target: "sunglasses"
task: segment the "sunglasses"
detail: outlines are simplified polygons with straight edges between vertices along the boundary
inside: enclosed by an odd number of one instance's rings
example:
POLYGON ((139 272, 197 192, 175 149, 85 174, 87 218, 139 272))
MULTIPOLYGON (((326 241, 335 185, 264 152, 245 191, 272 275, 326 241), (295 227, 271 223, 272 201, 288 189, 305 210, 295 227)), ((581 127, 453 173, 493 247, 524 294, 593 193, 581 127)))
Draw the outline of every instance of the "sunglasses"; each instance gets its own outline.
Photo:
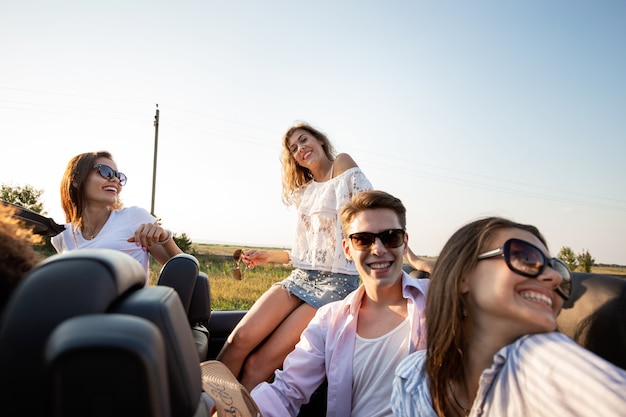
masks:
POLYGON ((503 246, 484 253, 478 256, 478 260, 486 259, 502 255, 509 269, 514 272, 526 277, 532 278, 536 278, 542 274, 546 266, 549 266, 557 272, 562 279, 556 292, 567 301, 571 293, 571 273, 565 263, 557 258, 547 258, 539 248, 525 241, 513 238, 506 241, 503 246))
POLYGON ((97 169, 102 177, 108 180, 112 180, 114 178, 118 179, 121 186, 125 185, 127 181, 126 175, 121 172, 113 170, 112 168, 106 165, 100 164, 95 164, 92 169, 97 169))
MULTIPOLYGON (((234 252, 233 257, 234 263, 235 261, 235 266, 233 270, 233 277, 237 280, 242 280, 244 275, 242 270, 240 269, 240 265, 241 259, 243 255, 243 249, 239 249, 234 252)), ((246 268, 247 270, 247 266, 246 264, 246 268)))
POLYGON ((389 249, 402 246, 404 242, 405 231, 402 229, 390 229, 379 233, 361 232, 351 234, 348 236, 354 248, 361 251, 369 250, 374 245, 377 238, 381 241, 384 246, 389 249))

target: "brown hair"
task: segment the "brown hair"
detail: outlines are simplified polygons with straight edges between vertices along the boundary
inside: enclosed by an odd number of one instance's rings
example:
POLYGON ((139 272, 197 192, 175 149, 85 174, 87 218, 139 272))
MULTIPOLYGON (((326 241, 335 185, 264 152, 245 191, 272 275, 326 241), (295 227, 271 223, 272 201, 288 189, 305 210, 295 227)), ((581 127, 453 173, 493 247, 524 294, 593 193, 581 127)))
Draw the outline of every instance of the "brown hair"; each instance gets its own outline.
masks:
POLYGON ((439 417, 450 415, 454 409, 453 401, 448 393, 448 387, 451 381, 464 378, 463 365, 467 342, 471 336, 470 320, 463 315, 468 313, 460 289, 461 279, 475 269, 481 251, 488 250, 484 246, 491 241, 496 232, 502 229, 521 229, 531 233, 547 246, 545 240, 536 227, 522 224, 498 217, 488 217, 470 223, 462 227, 452 235, 442 249, 434 267, 428 292, 425 312, 427 333, 427 348, 426 371, 428 375, 433 408, 439 417))
MULTIPOLYGON (((66 221, 78 229, 82 229, 84 194, 84 184, 92 170, 98 158, 114 159, 108 151, 99 151, 80 154, 72 158, 68 163, 62 179, 60 188, 61 198, 61 203, 66 216, 66 221)), ((110 209, 118 209, 122 207, 120 200, 110 209)))
POLYGON ((350 224, 356 215, 360 212, 371 209, 388 209, 393 210, 396 214, 402 230, 406 228, 406 209, 401 200, 393 196, 386 192, 378 190, 366 190, 355 195, 340 209, 340 216, 344 237, 347 237, 350 224))
POLYGON ((44 257, 36 252, 32 245, 36 243, 41 243, 41 238, 33 234, 31 229, 18 218, 13 215, 19 210, 10 205, 0 204, 0 312, 3 310, 13 291, 19 283, 21 279, 32 267, 44 257))
POLYGON ((333 162, 336 154, 334 148, 325 134, 306 123, 302 122, 294 125, 287 130, 283 137, 282 144, 281 160, 282 168, 282 200, 284 204, 289 205, 293 203, 294 192, 308 183, 313 179, 313 175, 309 169, 301 166, 297 163, 289 147, 289 139, 297 129, 301 129, 307 131, 316 139, 321 142, 327 157, 333 162))

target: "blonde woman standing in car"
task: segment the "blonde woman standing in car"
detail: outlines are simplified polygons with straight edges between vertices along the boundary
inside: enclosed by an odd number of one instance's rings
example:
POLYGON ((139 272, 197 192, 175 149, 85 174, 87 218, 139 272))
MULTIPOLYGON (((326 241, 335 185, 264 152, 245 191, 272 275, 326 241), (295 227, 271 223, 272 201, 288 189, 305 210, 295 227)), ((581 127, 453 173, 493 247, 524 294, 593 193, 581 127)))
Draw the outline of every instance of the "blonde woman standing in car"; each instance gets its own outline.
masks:
POLYGON ((333 147, 326 135, 309 125, 303 123, 292 126, 282 138, 282 198, 285 205, 296 207, 298 219, 291 251, 267 250, 249 250, 243 254, 242 260, 250 268, 270 262, 294 265, 295 268, 289 277, 274 285, 258 299, 229 337, 217 359, 226 364, 248 390, 271 377, 276 369, 280 368, 286 355, 293 349, 302 332, 319 307, 331 301, 340 300, 359 286, 359 277, 353 263, 344 257, 341 245, 342 235, 338 212, 341 206, 357 193, 373 188, 371 183, 350 156, 344 153, 336 155, 333 147))

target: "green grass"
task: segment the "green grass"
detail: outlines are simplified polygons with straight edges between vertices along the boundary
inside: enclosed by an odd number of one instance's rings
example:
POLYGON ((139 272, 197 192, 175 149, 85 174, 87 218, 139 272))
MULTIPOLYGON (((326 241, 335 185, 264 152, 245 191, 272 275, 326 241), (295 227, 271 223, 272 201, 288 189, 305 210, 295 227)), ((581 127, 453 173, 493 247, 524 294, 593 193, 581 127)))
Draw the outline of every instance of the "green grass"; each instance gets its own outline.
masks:
MULTIPOLYGON (((194 244, 190 253, 198 259, 200 266, 200 270, 208 275, 210 284, 212 306, 212 310, 248 310, 257 299, 275 283, 281 281, 288 276, 293 268, 278 264, 268 264, 250 269, 245 269, 245 265, 241 262, 240 267, 244 271, 243 279, 239 281, 233 278, 232 272, 235 265, 231 255, 237 249, 247 249, 249 248, 223 245, 206 245, 194 244)), ((151 263, 151 285, 155 284, 161 267, 154 259, 151 263)))
POLYGON ((626 277, 626 267, 622 266, 612 265, 609 266, 605 265, 596 265, 591 268, 591 272, 596 273, 604 274, 615 275, 626 277))

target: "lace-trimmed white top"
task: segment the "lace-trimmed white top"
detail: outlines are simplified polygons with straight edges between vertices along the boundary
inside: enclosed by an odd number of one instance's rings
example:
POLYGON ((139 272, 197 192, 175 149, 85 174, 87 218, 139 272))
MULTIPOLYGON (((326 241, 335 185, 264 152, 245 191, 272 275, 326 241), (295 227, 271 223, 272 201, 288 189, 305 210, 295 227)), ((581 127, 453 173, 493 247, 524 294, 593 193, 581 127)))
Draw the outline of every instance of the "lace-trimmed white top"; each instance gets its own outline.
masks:
POLYGON ((291 262, 294 267, 309 270, 316 270, 354 275, 358 274, 352 261, 348 261, 345 257, 341 244, 343 236, 339 215, 340 208, 354 195, 366 190, 373 189, 371 184, 359 167, 354 167, 345 171, 336 177, 324 182, 311 181, 307 186, 297 192, 295 199, 298 218, 291 253, 291 262))

